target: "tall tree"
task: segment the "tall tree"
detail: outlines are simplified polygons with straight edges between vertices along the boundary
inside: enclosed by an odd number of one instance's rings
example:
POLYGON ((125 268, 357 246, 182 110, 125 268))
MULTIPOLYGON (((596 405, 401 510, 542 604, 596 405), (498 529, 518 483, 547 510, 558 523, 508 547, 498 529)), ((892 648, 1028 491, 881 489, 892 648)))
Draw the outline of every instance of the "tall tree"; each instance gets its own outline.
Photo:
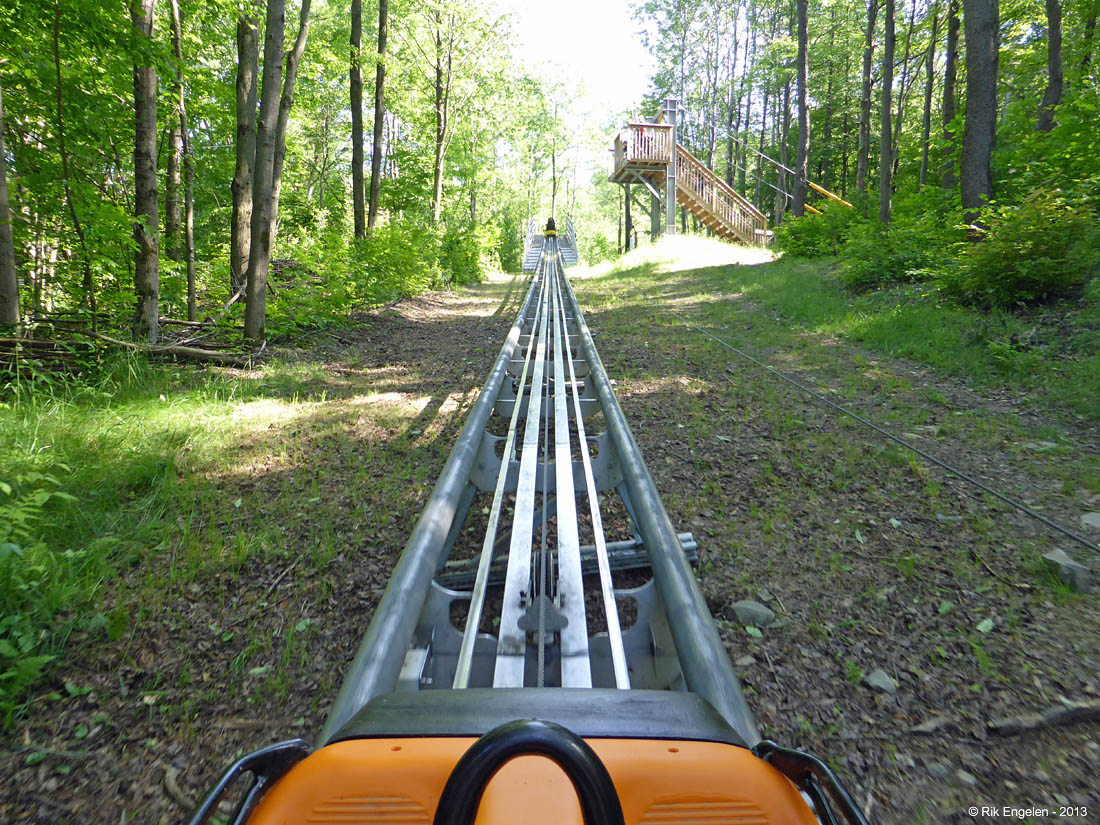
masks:
POLYGON ((384 117, 385 109, 384 105, 385 99, 384 91, 386 72, 385 62, 386 58, 388 18, 388 0, 379 0, 378 51, 377 50, 372 154, 371 159, 371 172, 367 230, 372 233, 376 222, 379 205, 382 163, 384 117))
POLYGON ((159 338, 159 309, 158 206, 156 133, 157 115, 157 76, 152 61, 152 41, 155 0, 130 0, 131 20, 135 37, 135 59, 133 71, 135 123, 134 162, 135 196, 135 215, 134 232, 137 245, 135 256, 135 289, 137 300, 133 321, 133 336, 154 344, 159 338))
POLYGON ((874 35, 878 6, 877 0, 868 0, 861 83, 859 122, 859 137, 857 155, 856 189, 861 200, 865 201, 867 192, 867 176, 869 168, 872 70, 874 35))
POLYGON ((443 193, 443 175, 447 138, 449 130, 450 102, 454 49, 455 29, 455 15, 452 11, 445 21, 445 14, 443 8, 437 8, 434 12, 434 34, 435 42, 434 63, 435 125, 433 175, 432 216, 433 223, 438 224, 441 216, 443 193))
POLYGON ((882 71, 880 149, 879 202, 879 221, 884 224, 889 224, 891 218, 892 200, 893 145, 891 127, 891 119, 895 42, 895 0, 885 0, 884 17, 884 47, 882 71))
POLYGON ((1055 124, 1054 111, 1061 101, 1063 90, 1062 35, 1062 6, 1060 0, 1045 0, 1048 37, 1048 82, 1040 106, 1037 125, 1037 131, 1051 132, 1055 124))
POLYGON ((923 188, 926 184, 930 149, 931 111, 934 87, 935 71, 935 59, 938 30, 938 6, 934 6, 932 11, 931 30, 925 63, 926 77, 922 126, 922 153, 919 182, 919 188, 923 188))
POLYGON ((955 135, 952 125, 957 113, 957 98, 956 94, 957 68, 959 56, 960 0, 948 0, 946 49, 942 103, 942 115, 945 146, 941 182, 942 189, 954 189, 956 182, 954 153, 951 145, 955 135))
POLYGON ((803 217, 806 197, 810 135, 810 124, 808 94, 808 0, 796 0, 798 50, 797 61, 797 85, 798 129, 799 129, 793 207, 794 216, 803 217))
POLYGON ((999 0, 963 0, 964 30, 966 41, 966 75, 967 101, 960 166, 960 182, 962 202, 968 224, 976 221, 983 205, 993 194, 991 159, 996 137, 999 30, 999 0))
POLYGON ((254 17, 243 15, 237 21, 236 37, 238 58, 236 78, 236 163, 232 186, 232 201, 230 255, 230 282, 232 290, 239 291, 245 285, 251 242, 251 222, 253 211, 253 167, 256 156, 256 114, 259 63, 257 22, 254 17))
POLYGON ((282 83, 283 47, 285 32, 285 0, 268 0, 266 16, 262 84, 259 96, 260 101, 256 124, 256 150, 253 165, 252 196, 253 208, 251 216, 250 243, 246 281, 245 337, 256 342, 263 340, 265 330, 267 279, 270 261, 272 218, 271 199, 273 188, 275 143, 278 115, 278 106, 282 83))
POLYGON ((253 169, 253 209, 251 221, 251 242, 246 280, 246 302, 244 324, 244 337, 254 342, 262 341, 265 334, 267 283, 277 219, 283 163, 285 156, 285 141, 298 65, 308 36, 311 0, 302 0, 299 30, 293 49, 285 55, 286 76, 284 81, 285 0, 268 0, 266 19, 262 82, 256 134, 256 153, 253 169))
POLYGON ((2 86, 0 86, 0 325, 17 325, 20 321, 20 306, 18 284, 18 276, 16 268, 7 182, 7 157, 4 144, 4 119, 2 86))
POLYGON ((182 45, 182 34, 178 0, 170 0, 170 34, 175 61, 169 86, 172 105, 168 126, 164 200, 164 254, 175 263, 181 260, 180 230, 182 221, 180 198, 183 147, 179 113, 184 103, 184 95, 181 74, 183 70, 182 45))
MULTIPOLYGON (((63 89, 60 50, 60 29, 61 13, 60 0, 55 0, 54 7, 52 41, 56 83, 55 88, 55 122, 57 133, 58 152, 60 157, 64 193, 71 219, 81 247, 82 256, 82 285, 85 305, 91 316, 93 332, 97 329, 98 321, 95 288, 91 270, 91 261, 85 232, 77 210, 71 183, 71 172, 69 156, 67 149, 65 123, 63 115, 63 89)), ((154 193, 155 191, 155 171, 154 173, 154 193)))
POLYGON ((364 238, 366 233, 364 170, 363 119, 362 94, 363 78, 361 55, 362 25, 362 0, 352 0, 351 7, 350 64, 350 100, 352 124, 352 181, 354 232, 355 238, 364 238))
MULTIPOLYGON (((188 320, 195 321, 197 316, 197 306, 194 231, 194 160, 190 138, 185 96, 181 76, 178 88, 178 124, 184 184, 183 235, 183 247, 186 276, 188 320)), ((171 0, 171 10, 173 39, 175 54, 179 66, 183 67, 182 36, 182 22, 178 0, 171 0)))

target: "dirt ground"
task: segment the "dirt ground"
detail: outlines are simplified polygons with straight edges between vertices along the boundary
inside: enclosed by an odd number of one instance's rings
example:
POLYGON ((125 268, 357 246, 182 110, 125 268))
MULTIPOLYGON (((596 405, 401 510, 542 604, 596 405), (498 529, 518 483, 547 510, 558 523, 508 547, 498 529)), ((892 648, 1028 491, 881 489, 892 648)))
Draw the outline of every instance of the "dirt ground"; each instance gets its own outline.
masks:
MULTIPOLYGON (((665 310, 670 307, 721 337, 780 322, 745 303, 720 327, 698 302, 683 301, 685 276, 672 275, 625 294, 610 281, 578 281, 575 287, 622 405, 677 529, 692 531, 701 546, 698 577, 766 736, 826 757, 848 781, 874 823, 1003 821, 969 807, 1049 808, 1048 821, 1089 821, 1100 813, 1100 723, 1088 721, 1008 735, 990 732, 995 721, 1100 700, 1100 615, 1097 596, 1074 594, 1045 571, 1040 553, 1058 546, 1097 569, 1095 555, 815 402, 700 335, 665 310), (732 606, 741 599, 759 600, 777 615, 757 638, 740 626, 732 606), (863 678, 881 668, 897 686, 893 695, 870 688, 863 678), (1058 816, 1061 807, 1087 809, 1087 815, 1058 816)), ((149 557, 165 593, 117 645, 71 639, 70 660, 0 750, 0 822, 177 823, 231 760, 263 744, 317 733, 397 557, 514 317, 525 288, 518 278, 459 293, 429 295, 370 313, 355 328, 310 337, 275 353, 281 359, 322 366, 272 390, 272 398, 313 398, 309 412, 253 433, 206 478, 226 500, 240 499, 249 525, 278 531, 287 552, 261 554, 207 582, 178 579, 171 551, 149 557), (304 502, 290 517, 269 502, 289 496, 304 502)), ((791 345, 755 353, 818 389, 837 388, 837 399, 1073 529, 1085 509, 1100 510, 1100 497, 1071 478, 1074 466, 1100 455, 1096 428, 1058 410, 1038 411, 1005 394, 983 391, 833 340, 791 335, 791 345)), ((241 380, 264 381, 261 370, 241 380)))

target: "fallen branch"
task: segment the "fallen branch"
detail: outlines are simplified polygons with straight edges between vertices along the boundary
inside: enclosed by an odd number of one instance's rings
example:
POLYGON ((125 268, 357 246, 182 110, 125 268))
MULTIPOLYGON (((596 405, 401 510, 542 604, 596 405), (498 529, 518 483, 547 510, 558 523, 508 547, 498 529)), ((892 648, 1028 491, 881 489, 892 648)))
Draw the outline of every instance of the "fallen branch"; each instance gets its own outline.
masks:
POLYGON ((1040 714, 1033 714, 1016 717, 1008 717, 990 722, 986 725, 990 733, 1004 736, 1013 735, 1032 730, 1100 720, 1100 700, 1091 702, 1069 703, 1063 707, 1055 706, 1040 714))
POLYGON ((186 359, 217 363, 228 366, 247 366, 253 355, 209 350, 177 344, 165 345, 152 345, 125 341, 100 334, 80 330, 79 333, 108 343, 135 351, 153 354, 167 354, 186 359))

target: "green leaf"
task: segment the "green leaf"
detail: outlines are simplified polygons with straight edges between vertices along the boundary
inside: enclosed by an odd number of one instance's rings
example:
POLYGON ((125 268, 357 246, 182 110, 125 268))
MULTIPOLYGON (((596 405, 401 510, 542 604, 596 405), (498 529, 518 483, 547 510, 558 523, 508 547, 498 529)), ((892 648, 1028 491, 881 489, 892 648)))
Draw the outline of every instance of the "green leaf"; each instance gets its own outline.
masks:
POLYGON ((755 626, 747 625, 744 629, 747 634, 751 637, 758 639, 762 638, 763 634, 761 630, 755 626))
POLYGON ((954 608, 954 604, 950 601, 946 600, 941 600, 938 610, 939 615, 944 615, 950 612, 954 608))
POLYGON ((89 732, 89 728, 86 725, 82 724, 77 727, 74 736, 77 740, 81 740, 87 737, 89 732))
POLYGON ((5 482, 0 482, 0 491, 7 495, 12 495, 13 489, 10 485, 5 482))
POLYGON ((65 682, 65 689, 70 697, 78 697, 86 695, 92 691, 93 687, 79 687, 70 682, 65 682))
POLYGON ((266 665, 262 666, 254 667, 248 671, 249 675, 256 676, 265 674, 271 669, 271 665, 266 665))
POLYGON ((864 539, 858 527, 855 531, 855 538, 861 545, 864 544, 864 539))
POLYGON ((37 765, 46 759, 49 755, 45 752, 39 751, 35 751, 28 754, 25 759, 25 764, 29 766, 37 765))
POLYGON ((893 528, 897 529, 901 526, 901 522, 895 518, 891 518, 889 521, 889 525, 893 528))
POLYGON ((987 633, 991 631, 994 627, 994 623, 992 619, 988 618, 980 622, 976 627, 977 630, 982 633, 987 633))

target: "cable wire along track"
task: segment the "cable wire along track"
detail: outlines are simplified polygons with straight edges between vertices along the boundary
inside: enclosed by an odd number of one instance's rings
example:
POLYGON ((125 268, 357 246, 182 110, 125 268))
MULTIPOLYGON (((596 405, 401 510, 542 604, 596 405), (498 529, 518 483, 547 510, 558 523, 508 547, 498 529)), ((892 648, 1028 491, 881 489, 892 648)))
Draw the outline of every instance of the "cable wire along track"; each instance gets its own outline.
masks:
POLYGON ((811 756, 762 740, 689 565, 694 539, 675 531, 633 438, 564 270, 558 237, 547 231, 527 296, 384 593, 314 748, 301 740, 270 746, 233 765, 193 816, 192 823, 207 822, 241 774, 251 774, 233 822, 444 823, 640 822, 777 823, 866 822, 828 767, 811 756))

